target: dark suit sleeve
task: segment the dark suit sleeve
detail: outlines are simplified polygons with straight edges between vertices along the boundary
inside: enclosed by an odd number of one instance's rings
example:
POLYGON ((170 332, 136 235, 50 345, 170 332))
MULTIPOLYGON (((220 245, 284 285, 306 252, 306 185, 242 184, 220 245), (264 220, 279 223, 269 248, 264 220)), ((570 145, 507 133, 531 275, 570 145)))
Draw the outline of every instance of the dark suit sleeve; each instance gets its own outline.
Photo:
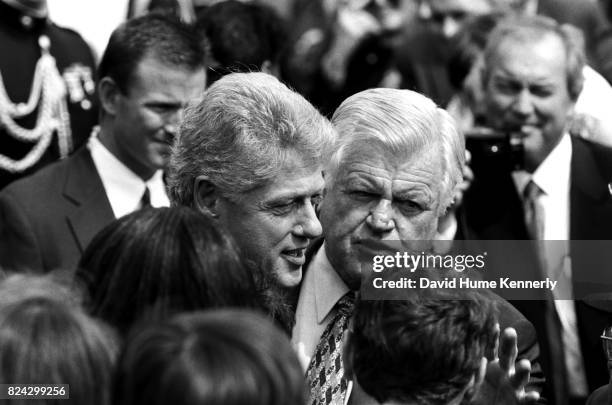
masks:
POLYGON ((28 221, 27 217, 20 204, 11 194, 5 192, 0 195, 0 267, 6 271, 17 271, 36 270, 40 271, 43 267, 42 259, 37 241, 28 221))

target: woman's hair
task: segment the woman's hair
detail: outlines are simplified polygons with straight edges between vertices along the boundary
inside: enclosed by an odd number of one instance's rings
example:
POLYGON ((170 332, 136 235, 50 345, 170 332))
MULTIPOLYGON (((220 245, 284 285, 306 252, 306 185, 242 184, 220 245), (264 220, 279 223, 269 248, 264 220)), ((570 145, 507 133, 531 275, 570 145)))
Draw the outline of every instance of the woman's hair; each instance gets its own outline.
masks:
POLYGON ((152 325, 134 331, 128 339, 118 364, 114 394, 114 405, 190 405, 195 404, 218 405, 305 405, 305 389, 303 371, 287 337, 264 316, 245 310, 216 310, 177 316, 162 323, 152 325))
POLYGON ((124 333, 137 321, 143 318, 163 318, 175 313, 217 307, 237 306, 242 307, 259 307, 259 295, 256 289, 253 276, 243 264, 236 246, 228 234, 219 228, 211 218, 185 207, 140 210, 121 218, 105 227, 91 242, 81 258, 77 272, 77 280, 83 283, 89 294, 88 306, 93 315, 100 317, 124 333))
MULTIPOLYGON (((77 405, 110 405, 111 378, 113 365, 117 350, 116 338, 110 329, 90 317, 82 310, 74 296, 66 287, 53 281, 47 276, 12 275, 0 282, 0 384, 68 384, 70 403, 77 405)), ((47 399, 38 403, 60 405, 66 402, 61 399, 47 399)))

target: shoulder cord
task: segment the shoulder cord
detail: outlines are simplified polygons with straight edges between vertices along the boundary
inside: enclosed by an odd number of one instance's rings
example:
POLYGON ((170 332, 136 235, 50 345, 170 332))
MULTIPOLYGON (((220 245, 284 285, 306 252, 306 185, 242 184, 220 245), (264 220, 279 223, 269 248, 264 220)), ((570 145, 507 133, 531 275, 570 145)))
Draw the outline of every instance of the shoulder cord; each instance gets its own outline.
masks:
POLYGON ((55 60, 49 52, 50 44, 49 38, 43 35, 39 39, 39 45, 41 49, 41 56, 36 66, 30 95, 26 103, 13 103, 7 94, 0 71, 0 127, 4 127, 9 135, 23 142, 35 143, 34 147, 21 160, 14 160, 0 153, 0 169, 15 173, 21 172, 31 167, 38 162, 49 146, 53 136, 53 132, 57 130, 60 158, 66 158, 72 149, 72 141, 69 115, 66 100, 66 88, 62 78, 57 68, 55 60), (35 127, 31 129, 26 129, 15 123, 15 118, 20 118, 32 113, 37 106, 39 107, 35 127))

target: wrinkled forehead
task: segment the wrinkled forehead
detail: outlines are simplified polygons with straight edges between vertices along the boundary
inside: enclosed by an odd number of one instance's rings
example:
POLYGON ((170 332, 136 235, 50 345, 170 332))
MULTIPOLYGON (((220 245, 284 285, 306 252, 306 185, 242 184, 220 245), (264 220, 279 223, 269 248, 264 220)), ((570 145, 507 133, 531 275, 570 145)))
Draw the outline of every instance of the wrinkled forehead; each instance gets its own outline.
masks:
POLYGON ((440 180, 442 182, 442 155, 439 142, 434 142, 430 144, 418 143, 401 148, 387 145, 372 139, 369 143, 359 142, 354 143, 346 149, 339 163, 338 172, 339 177, 344 175, 357 165, 367 164, 372 167, 392 171, 400 169, 409 171, 411 167, 418 168, 424 165, 429 166, 432 171, 439 172, 440 180))

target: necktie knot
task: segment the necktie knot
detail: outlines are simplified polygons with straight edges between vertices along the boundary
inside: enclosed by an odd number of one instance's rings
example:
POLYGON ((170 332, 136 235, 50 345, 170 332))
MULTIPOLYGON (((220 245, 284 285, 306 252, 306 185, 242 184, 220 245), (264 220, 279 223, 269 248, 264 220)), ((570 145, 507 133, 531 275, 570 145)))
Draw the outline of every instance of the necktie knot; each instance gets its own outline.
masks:
POLYGON ((335 306, 337 313, 343 316, 351 316, 352 314, 355 303, 356 295, 355 291, 350 291, 343 296, 336 304, 335 306))
POLYGON ((544 194, 543 190, 532 180, 531 179, 525 188, 523 194, 524 199, 527 201, 534 201, 538 199, 542 194, 544 194))
POLYGON ((148 208, 152 207, 150 199, 150 192, 149 188, 145 185, 145 189, 141 198, 140 203, 140 207, 141 209, 148 208))

